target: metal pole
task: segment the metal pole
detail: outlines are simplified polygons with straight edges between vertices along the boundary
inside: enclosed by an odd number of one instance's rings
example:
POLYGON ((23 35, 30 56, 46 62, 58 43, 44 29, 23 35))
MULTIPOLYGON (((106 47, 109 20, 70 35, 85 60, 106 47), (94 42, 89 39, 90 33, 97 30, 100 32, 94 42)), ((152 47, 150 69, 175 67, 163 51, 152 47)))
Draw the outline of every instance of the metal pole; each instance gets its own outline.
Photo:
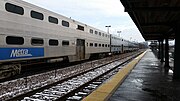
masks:
POLYGON ((161 63, 164 62, 164 42, 163 44, 164 39, 162 39, 161 42, 161 63))
POLYGON ((120 34, 122 31, 117 31, 119 37, 121 37, 120 34))
POLYGON ((104 27, 107 27, 107 32, 109 35, 109 27, 111 27, 111 25, 107 26, 104 27))

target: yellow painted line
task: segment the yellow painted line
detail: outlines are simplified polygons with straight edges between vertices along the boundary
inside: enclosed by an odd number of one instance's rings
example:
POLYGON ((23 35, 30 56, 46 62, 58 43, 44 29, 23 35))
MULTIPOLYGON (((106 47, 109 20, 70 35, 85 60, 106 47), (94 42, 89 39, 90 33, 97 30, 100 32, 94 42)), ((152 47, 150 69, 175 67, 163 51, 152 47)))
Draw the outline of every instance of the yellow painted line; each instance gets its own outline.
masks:
POLYGON ((129 73, 135 66, 144 55, 146 52, 146 51, 144 52, 140 55, 137 57, 132 61, 123 67, 117 74, 112 77, 113 78, 99 87, 88 96, 83 99, 82 101, 107 101, 109 98, 116 90, 123 81, 125 78, 129 73))

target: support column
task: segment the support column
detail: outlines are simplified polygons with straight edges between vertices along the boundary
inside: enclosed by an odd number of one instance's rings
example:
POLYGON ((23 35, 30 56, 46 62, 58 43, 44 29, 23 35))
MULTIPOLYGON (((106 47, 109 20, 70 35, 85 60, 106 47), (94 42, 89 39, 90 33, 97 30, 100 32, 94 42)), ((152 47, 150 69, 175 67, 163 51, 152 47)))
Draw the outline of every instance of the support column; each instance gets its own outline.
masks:
POLYGON ((159 42, 158 47, 158 59, 162 58, 161 57, 161 42, 162 41, 158 40, 158 44, 159 42))
POLYGON ((165 63, 164 67, 166 72, 168 72, 170 67, 169 64, 169 48, 168 37, 166 37, 165 40, 165 63))
POLYGON ((163 43, 164 39, 162 39, 161 42, 161 62, 164 62, 164 44, 163 43))
POLYGON ((173 78, 173 79, 178 80, 180 80, 180 61, 179 63, 180 57, 179 58, 180 54, 180 47, 177 46, 180 45, 180 37, 178 37, 178 34, 180 34, 180 23, 178 24, 177 24, 174 30, 175 30, 175 46, 174 59, 174 68, 173 73, 174 71, 173 78))

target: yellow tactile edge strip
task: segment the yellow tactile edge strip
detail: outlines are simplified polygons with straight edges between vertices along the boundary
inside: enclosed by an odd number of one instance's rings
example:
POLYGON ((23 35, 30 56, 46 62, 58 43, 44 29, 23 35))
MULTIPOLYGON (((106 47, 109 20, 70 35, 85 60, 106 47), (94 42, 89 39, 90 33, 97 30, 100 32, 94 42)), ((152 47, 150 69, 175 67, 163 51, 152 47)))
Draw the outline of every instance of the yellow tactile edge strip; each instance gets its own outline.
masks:
POLYGON ((144 52, 140 55, 137 57, 132 61, 123 67, 117 74, 112 77, 113 78, 99 87, 89 95, 81 101, 107 101, 109 98, 116 90, 123 81, 125 78, 129 73, 135 66, 144 55, 145 55, 146 51, 144 52))

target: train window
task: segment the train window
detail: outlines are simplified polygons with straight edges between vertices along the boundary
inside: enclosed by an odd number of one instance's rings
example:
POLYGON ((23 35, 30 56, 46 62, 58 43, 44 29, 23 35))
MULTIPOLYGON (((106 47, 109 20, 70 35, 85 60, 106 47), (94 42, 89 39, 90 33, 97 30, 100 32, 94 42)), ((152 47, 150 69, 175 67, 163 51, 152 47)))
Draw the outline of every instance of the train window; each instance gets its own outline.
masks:
POLYGON ((101 44, 99 44, 99 47, 101 47, 101 44))
POLYGON ((108 46, 109 47, 110 47, 109 43, 108 46))
POLYGON ((107 37, 107 34, 105 34, 105 37, 107 37))
POLYGON ((43 20, 44 19, 44 15, 41 13, 35 11, 31 11, 31 17, 36 19, 43 20))
POLYGON ((93 30, 91 29, 88 31, 93 34, 93 30))
POLYGON ((93 43, 90 43, 90 46, 93 47, 93 43))
POLYGON ((62 26, 69 27, 69 22, 68 22, 64 20, 62 20, 62 26))
POLYGON ((96 32, 95 30, 95 34, 98 34, 97 30, 96 32))
POLYGON ((58 46, 59 42, 58 44, 58 40, 54 39, 50 39, 49 41, 49 45, 52 46, 58 46))
POLYGON ((23 45, 24 43, 24 38, 23 37, 11 36, 7 36, 6 39, 6 43, 12 45, 23 45))
POLYGON ((5 7, 6 11, 17 14, 22 15, 24 14, 24 9, 21 7, 13 4, 7 3, 6 2, 5 7))
POLYGON ((87 45, 88 47, 88 42, 87 45))
POLYGON ((107 44, 105 44, 105 47, 107 47, 107 44))
POLYGON ((84 27, 80 25, 79 26, 78 24, 77 29, 80 30, 84 31, 84 27))
POLYGON ((102 44, 102 47, 104 47, 104 44, 102 44))
POLYGON ((62 46, 68 46, 69 45, 69 41, 65 40, 62 41, 62 46))
POLYGON ((97 43, 95 43, 94 46, 97 47, 97 43))
POLYGON ((32 38, 31 40, 31 44, 34 45, 42 46, 44 44, 44 40, 41 38, 32 38))
POLYGON ((101 36, 101 32, 99 32, 99 36, 101 36))
POLYGON ((49 22, 53 23, 58 24, 58 19, 54 17, 50 16, 48 18, 49 22))
POLYGON ((102 33, 103 38, 104 37, 104 33, 102 33))

